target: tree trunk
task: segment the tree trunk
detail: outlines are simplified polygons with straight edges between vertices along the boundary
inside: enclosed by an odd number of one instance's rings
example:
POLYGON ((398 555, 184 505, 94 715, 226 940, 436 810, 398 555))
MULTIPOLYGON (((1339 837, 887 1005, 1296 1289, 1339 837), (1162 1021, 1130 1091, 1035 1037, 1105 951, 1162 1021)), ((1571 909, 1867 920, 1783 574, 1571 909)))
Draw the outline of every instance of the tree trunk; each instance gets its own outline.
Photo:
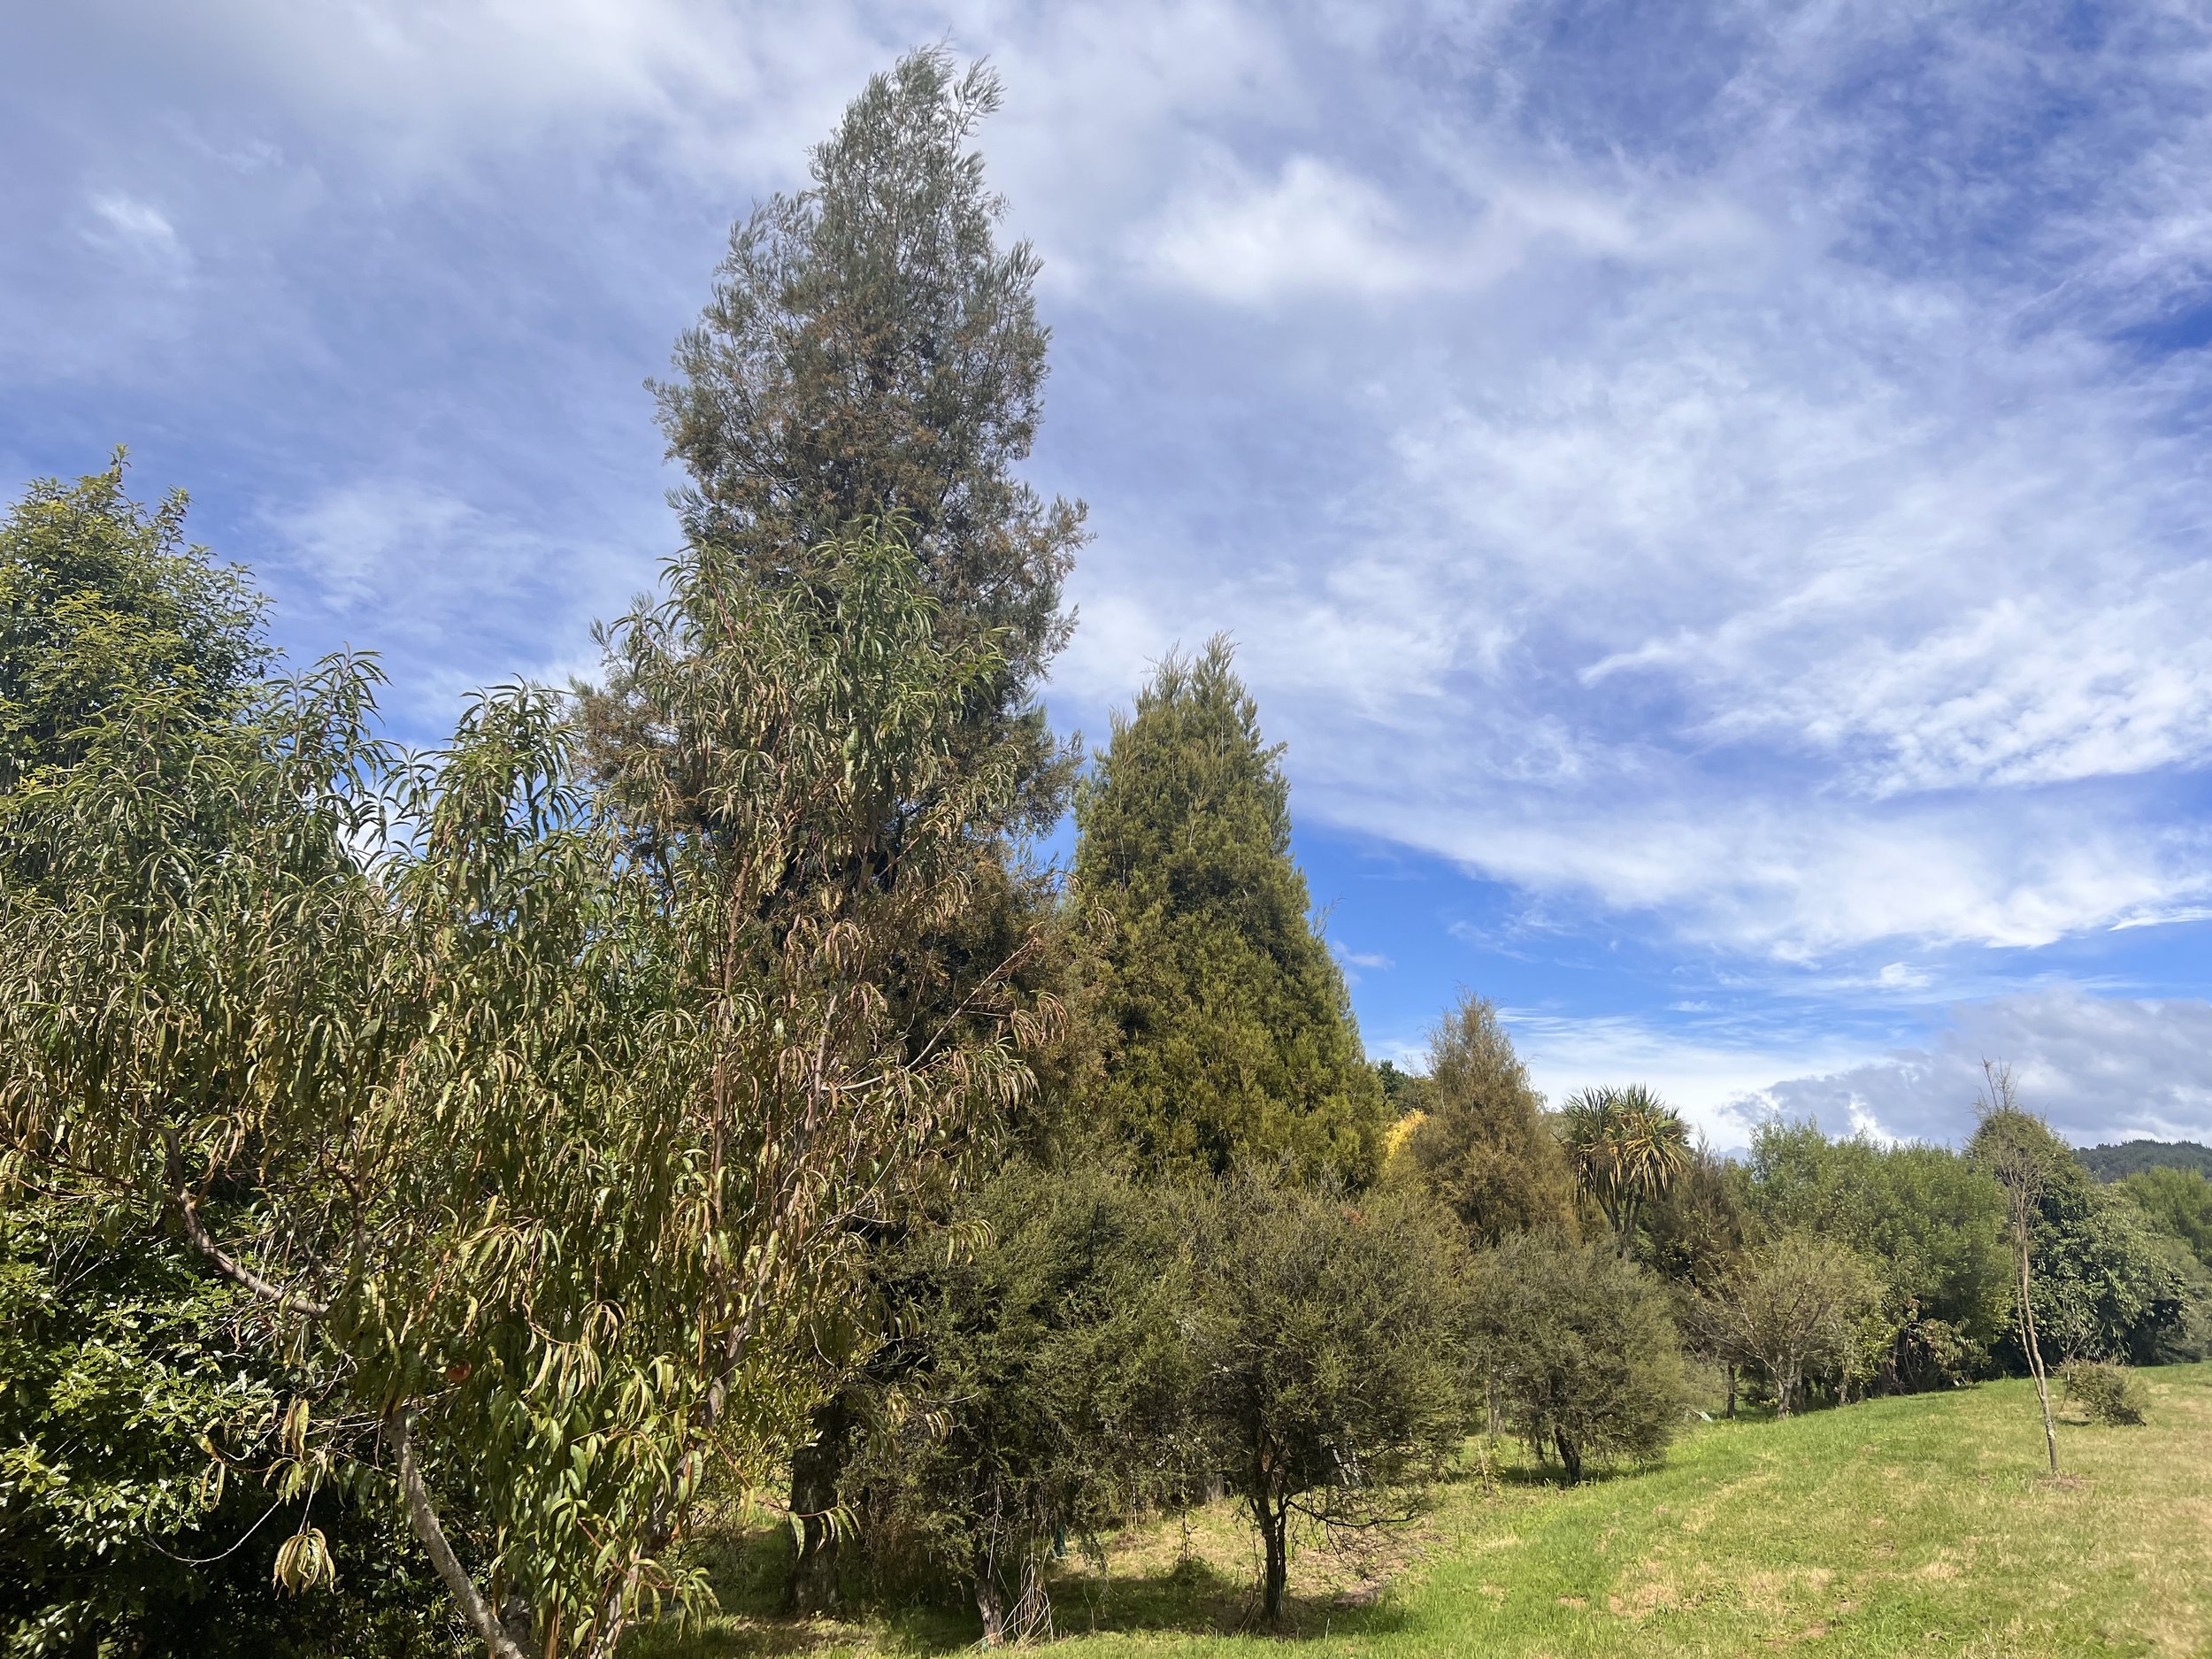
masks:
POLYGON ((1582 1460, 1578 1447, 1563 1432, 1555 1432, 1555 1442, 1569 1486, 1579 1486, 1582 1475, 1582 1460))
POLYGON ((825 1516, 835 1507, 850 1425, 844 1397, 840 1393, 815 1409, 811 1416, 812 1439, 796 1449, 792 1456, 790 1509, 801 1519, 802 1535, 786 1588, 784 1605, 787 1612, 818 1614, 828 1610, 835 1598, 837 1562, 834 1540, 825 1516))
POLYGON ((1726 1393, 1724 1416, 1732 1420, 1737 1415, 1739 1380, 1738 1366, 1732 1361, 1725 1363, 1726 1393))
POLYGON ((2059 1472, 2054 1421, 2046 1372, 2040 1356, 2030 1298, 2031 1287, 2029 1250, 2024 1225, 2018 1236, 2020 1310, 2024 1343, 2036 1385, 2046 1437, 2049 1472, 2055 1479, 2059 1472))
POLYGON ((1280 1624, 1287 1572, 1287 1509, 1277 1508, 1263 1501, 1263 1527, 1265 1548, 1264 1613, 1270 1625, 1280 1624))
POLYGON ((1004 1635, 1004 1617, 1003 1596, 990 1560, 985 1553, 979 1551, 974 1563, 975 1598, 982 1625, 981 1645, 988 1649, 1002 1646, 1004 1635))

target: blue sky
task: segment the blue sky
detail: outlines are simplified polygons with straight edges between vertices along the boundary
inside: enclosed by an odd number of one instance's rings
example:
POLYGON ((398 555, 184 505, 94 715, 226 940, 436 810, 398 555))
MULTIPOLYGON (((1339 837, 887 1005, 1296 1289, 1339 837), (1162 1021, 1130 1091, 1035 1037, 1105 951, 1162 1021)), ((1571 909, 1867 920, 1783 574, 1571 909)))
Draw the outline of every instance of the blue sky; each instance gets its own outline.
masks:
POLYGON ((1830 1129, 1955 1139, 1985 1055, 2011 1059, 2031 1102, 2076 1138, 2212 1133, 2212 26, 2185 6, 1107 4, 749 6, 665 0, 204 0, 192 7, 87 1, 0 10, 0 479, 88 471, 127 442, 141 491, 189 488, 196 538, 257 567, 296 657, 346 642, 385 654, 397 730, 433 741, 471 686, 589 670, 588 626, 650 580, 673 534, 645 379, 701 303, 729 225, 757 196, 803 183, 803 154, 870 71, 928 40, 999 65, 1009 103, 981 140, 1015 233, 1037 243, 1056 365, 1034 480, 1089 503, 1095 535, 1072 584, 1082 623, 1049 691, 1056 719, 1096 734, 1164 649, 1226 628, 1291 768, 1300 850, 1375 1053, 1406 1055, 1459 986, 1495 998, 1546 1088, 1646 1078, 1730 1145, 1760 1111, 1815 1112, 1830 1129))

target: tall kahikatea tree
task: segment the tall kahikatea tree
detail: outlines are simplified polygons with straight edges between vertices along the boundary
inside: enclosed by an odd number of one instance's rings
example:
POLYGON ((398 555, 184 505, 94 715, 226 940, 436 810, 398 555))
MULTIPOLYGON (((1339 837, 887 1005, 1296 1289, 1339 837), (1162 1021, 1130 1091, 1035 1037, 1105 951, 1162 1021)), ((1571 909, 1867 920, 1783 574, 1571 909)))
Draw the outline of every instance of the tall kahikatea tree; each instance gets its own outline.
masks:
MULTIPOLYGON (((1054 741, 1034 693, 1071 626, 1060 605, 1063 580, 1083 535, 1081 503, 1044 499, 1015 470, 1031 451, 1041 411, 1048 333, 1035 315, 1036 256, 1026 242, 1000 242, 1003 201, 988 188, 973 134, 1002 103, 999 80, 985 65, 959 70, 942 49, 926 48, 871 79, 828 139, 810 151, 809 188, 762 204, 734 227, 706 309, 677 344, 672 378, 655 387, 669 452, 687 475, 675 496, 689 545, 711 551, 723 579, 769 591, 820 589, 841 578, 818 551, 857 520, 894 520, 917 558, 939 639, 952 648, 986 645, 1001 667, 968 693, 949 751, 959 769, 1012 761, 1016 784, 990 828, 1041 830, 1060 818, 1073 777, 1072 751, 1054 741)), ((887 993, 952 1018, 980 973, 996 972, 1010 938, 1027 933, 1048 907, 1041 887, 1002 863, 1000 879, 979 875, 976 902, 936 938, 910 941, 917 971, 887 993)), ((841 1394, 825 1403, 795 1462, 792 1509, 810 1518, 791 1586, 795 1604, 819 1605, 830 1593, 827 1526, 849 1414, 841 1394)), ((618 659, 601 691, 584 699, 587 741, 602 774, 620 775, 622 757, 669 740, 618 659)), ((903 819, 918 803, 888 799, 880 879, 896 880, 903 819)), ((703 800, 675 820, 676 833, 717 831, 703 800)), ((1053 978, 1050 956, 1031 956, 1030 989, 1053 978)))
POLYGON ((1464 994, 1431 1033, 1424 1117, 1408 1135, 1401 1154, 1419 1184, 1455 1211, 1474 1242, 1494 1243, 1511 1233, 1547 1227, 1574 1230, 1574 1187, 1558 1141, 1542 1118, 1543 1098, 1532 1084, 1489 1000, 1464 994))
MULTIPOLYGON (((675 495, 689 541, 728 555, 733 570, 768 586, 829 579, 814 550, 856 519, 900 516, 947 635, 992 634, 1004 668, 967 710, 970 743, 999 745, 1018 732, 1026 751, 1019 811, 1036 827, 1057 820, 1071 773, 1032 696, 1071 626, 1059 607, 1063 580, 1083 535, 1081 503, 1043 499, 1013 470, 1030 452, 1040 417, 1048 333, 1035 316, 1036 255, 1025 241, 1002 247, 995 234, 1004 203, 988 189, 972 133, 1002 103, 999 80, 986 65, 958 71, 943 50, 914 50, 870 83, 810 157, 811 187, 764 204, 735 227, 708 307, 676 348, 674 378, 655 387, 670 450, 689 479, 675 495)), ((619 698, 598 710, 617 741, 625 734, 619 698)))
POLYGON ((1256 704, 1233 670, 1232 646, 1217 636, 1196 658, 1167 657, 1128 717, 1116 716, 1110 747, 1080 795, 1071 895, 1094 942, 1097 1008, 1110 1048, 1098 1096, 1100 1114, 1153 1169, 1217 1171, 1287 1160, 1301 1174, 1369 1181, 1379 1170, 1386 1118, 1379 1081, 1363 1059, 1341 975, 1309 918, 1308 887, 1291 855, 1287 787, 1278 747, 1263 741, 1256 704))

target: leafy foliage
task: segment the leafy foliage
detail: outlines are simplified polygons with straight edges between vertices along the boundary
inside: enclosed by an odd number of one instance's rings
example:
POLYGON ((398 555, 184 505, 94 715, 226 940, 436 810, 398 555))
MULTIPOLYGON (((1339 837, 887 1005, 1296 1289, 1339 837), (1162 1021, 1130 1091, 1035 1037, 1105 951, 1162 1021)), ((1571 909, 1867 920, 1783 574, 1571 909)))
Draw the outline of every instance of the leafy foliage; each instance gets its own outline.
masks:
POLYGON ((1679 1116, 1642 1085, 1587 1088, 1570 1097, 1559 1118, 1558 1133, 1577 1190, 1601 1212, 1617 1238, 1618 1253, 1626 1257, 1633 1248, 1640 1208, 1667 1191, 1692 1161, 1688 1130, 1679 1116))
POLYGON ((422 1656, 450 1651, 442 1594, 383 1506, 360 1494, 327 1486, 285 1494, 281 1422, 297 1378, 275 1366, 253 1339, 257 1310, 245 1292, 215 1278, 174 1241, 134 1230, 109 1233, 81 1210, 18 1197, 0 1220, 0 1644, 24 1655, 123 1651, 202 1654, 216 1659, 375 1654, 422 1656), (320 1538, 334 1579, 303 1596, 285 1594, 275 1581, 278 1555, 290 1540, 320 1538))
POLYGON ((1880 1147, 1863 1139, 1829 1141, 1812 1125, 1764 1124, 1755 1132, 1747 1164, 1748 1200, 1755 1217, 1770 1233, 1803 1230, 1847 1245, 1875 1267, 1884 1283, 1886 1315, 1893 1333, 1873 1382, 1890 1392, 1955 1384, 1984 1371, 2010 1319, 2014 1295, 2001 1194, 1987 1171, 1948 1148, 1919 1145, 1880 1147))
MULTIPOLYGON (((810 188, 771 199, 734 228, 708 307, 675 350, 676 379, 656 388, 670 450, 689 476, 677 499, 689 542, 722 558, 732 577, 764 587, 819 584, 835 574, 820 553, 856 523, 896 514, 906 525, 941 639, 967 649, 987 641, 999 666, 969 692, 959 743, 969 753, 1018 751, 1019 787, 1004 807, 1041 829, 1059 818, 1070 771, 1030 695, 1070 627, 1059 607, 1061 584, 1083 534, 1081 504, 1042 501, 1011 470, 1030 451, 1040 416, 1048 334, 1034 315, 1038 259, 1026 242, 999 249, 993 231, 1003 211, 968 139, 1002 100, 996 75, 980 64, 959 73, 941 48, 910 52, 850 104, 832 137, 811 150, 810 188)), ((635 742, 650 731, 618 696, 598 708, 611 737, 635 742)))
POLYGON ((2031 1268, 2030 1305, 2038 1338, 2062 1359, 2151 1361, 2171 1355, 2189 1326, 2188 1284, 2180 1263, 2161 1247, 2156 1232, 2126 1195, 2093 1181, 2068 1146, 2031 1114, 2015 1108, 1985 1115, 1968 1154, 2021 1198, 2031 1268))
POLYGON ((2131 1140, 2114 1145, 2108 1144, 2075 1150, 2075 1156, 2098 1181, 2114 1182, 2135 1174, 2171 1168, 2212 1178, 2212 1148, 2193 1141, 2165 1142, 2151 1140, 2131 1140))
POLYGON ((2154 1225, 2182 1240, 2200 1263, 2212 1269, 2212 1180, 2199 1170, 2158 1167, 2124 1176, 2116 1183, 2117 1191, 2154 1225))
POLYGON ((1047 1168, 1018 1162, 979 1188, 967 1216, 987 1236, 968 1251, 935 1232, 915 1233, 881 1270, 891 1340, 876 1360, 892 1384, 876 1398, 885 1419, 845 1472, 879 1571, 910 1561, 928 1581, 964 1583, 983 1615, 986 1642, 1049 1633, 1051 1612, 1043 1565, 1056 1541, 1092 1537, 1144 1505, 1174 1494, 1188 1464, 1190 1267, 1171 1215, 1157 1196, 1095 1166, 1047 1168))
POLYGON ((1663 1286, 1645 1270, 1622 1259, 1606 1241, 1578 1242, 1557 1234, 1524 1233, 1509 1237, 1479 1259, 1472 1284, 1470 1338, 1475 1378, 1510 1429, 1540 1455, 1556 1453, 1569 1483, 1579 1483, 1586 1464, 1597 1460, 1657 1461, 1678 1429, 1688 1389, 1678 1340, 1663 1286))
POLYGON ((1230 645, 1217 638, 1195 659, 1165 659, 1129 717, 1116 716, 1111 746, 1079 796, 1071 896, 1091 940, 1095 1004, 1106 1037, 1106 1070, 1093 1105, 1148 1170, 1212 1172, 1288 1162, 1302 1175, 1371 1181, 1380 1168, 1385 1123, 1381 1088, 1362 1054, 1341 976, 1308 918, 1307 886, 1290 855, 1287 788, 1277 749, 1263 743, 1256 705, 1233 672, 1230 645))
POLYGON ((1571 1228, 1574 1224, 1573 1187, 1557 1141, 1543 1119, 1542 1102, 1488 1001, 1465 994, 1432 1032, 1421 1120, 1406 1135, 1399 1156, 1422 1187, 1453 1211, 1476 1243, 1494 1243, 1511 1233, 1538 1228, 1571 1228))
POLYGON ((1380 1192, 1356 1207, 1323 1193, 1247 1178, 1187 1194, 1199 1313, 1190 1340, 1198 1379, 1194 1402, 1230 1487, 1246 1504, 1263 1542, 1264 1610, 1271 1622, 1281 1616, 1294 1517, 1330 1528, 1372 1526, 1407 1513, 1403 1483, 1440 1465, 1461 1438, 1461 1397, 1455 1375, 1458 1248, 1441 1217, 1402 1195, 1380 1192))
POLYGON ((1694 1294, 1709 1290, 1729 1271, 1745 1247, 1753 1225, 1743 1166, 1717 1155, 1701 1141, 1691 1149, 1688 1164, 1665 1191, 1644 1205, 1634 1257, 1678 1289, 1694 1294))
POLYGON ((212 565, 206 551, 184 543, 185 497, 175 493, 150 510, 131 500, 124 488, 124 459, 119 450, 109 469, 65 486, 54 480, 35 480, 0 524, 0 791, 13 791, 41 768, 74 764, 106 717, 145 696, 162 695, 198 718, 218 718, 236 710, 269 660, 260 633, 261 602, 239 570, 212 565))
POLYGON ((892 539, 856 537, 833 555, 829 591, 749 589, 704 552, 675 565, 665 602, 627 618, 613 640, 666 742, 631 751, 609 781, 626 810, 610 824, 569 773, 565 730, 549 699, 525 691, 485 700, 435 766, 395 772, 369 732, 371 673, 345 662, 270 693, 252 720, 192 720, 173 695, 150 695, 104 722, 79 766, 22 795, 0 854, 35 848, 58 876, 50 892, 0 895, 0 1094, 14 1166, 168 1217, 280 1317, 277 1340, 324 1356, 330 1394, 294 1435, 303 1468, 382 1467, 397 1477, 415 1527, 479 1637, 497 1650, 609 1648, 631 1610, 676 1585, 657 1563, 710 1455, 764 1471, 818 1384, 803 1332, 842 1286, 858 1222, 895 1202, 968 1111, 1024 1088, 1010 1006, 990 1037, 902 1024, 881 988, 903 944, 956 915, 1016 776, 1013 753, 983 766, 953 759, 968 700, 1000 670, 987 649, 943 644, 909 555, 892 539), (256 1201, 210 1234, 211 1198, 250 1176, 256 1201), (457 1503, 471 1529, 456 1542, 437 1518, 457 1503))
POLYGON ((2128 1368, 2085 1360, 2070 1362, 2063 1370, 2068 1401, 2079 1403, 2093 1423, 2111 1426, 2141 1426, 2147 1422, 2145 1390, 2128 1368))
POLYGON ((1773 1386, 1778 1416, 1788 1417, 1805 1403, 1809 1384, 1824 1384, 1840 1394, 1867 1375, 1886 1337, 1880 1279, 1872 1265, 1846 1245, 1806 1231, 1793 1228, 1746 1252, 1719 1284, 1693 1304, 1692 1320, 1700 1345, 1733 1363, 1757 1369, 1773 1386))

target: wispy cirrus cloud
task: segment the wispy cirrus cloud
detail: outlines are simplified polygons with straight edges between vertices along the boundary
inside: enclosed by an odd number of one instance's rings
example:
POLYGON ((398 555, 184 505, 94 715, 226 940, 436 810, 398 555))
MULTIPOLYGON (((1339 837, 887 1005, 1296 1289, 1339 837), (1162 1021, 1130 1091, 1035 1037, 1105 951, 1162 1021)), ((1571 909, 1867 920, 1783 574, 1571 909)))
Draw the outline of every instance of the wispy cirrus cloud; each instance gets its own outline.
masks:
POLYGON ((1783 1077, 1840 1077, 1888 1048, 1941 1053, 1938 1009, 2051 990, 2052 960, 2084 975, 2082 1030, 2147 1045, 2204 977, 2169 959, 2212 905, 2212 568, 2200 551, 2212 486, 2199 460, 2212 392, 2212 30, 2175 7, 2061 17, 2035 7, 1394 5, 838 4, 778 12, 701 0, 373 0, 343 8, 95 0, 0 17, 0 139, 27 163, 0 179, 1 457, 22 472, 76 471, 129 438, 155 480, 196 483, 209 538, 273 574, 294 645, 382 644, 426 690, 407 716, 434 734, 461 686, 588 664, 588 624, 649 579, 670 535, 644 376, 699 303, 730 222, 755 197, 804 183, 803 153, 866 74, 921 40, 995 58, 1010 101, 983 138, 1010 221, 1043 252, 1056 367, 1036 479, 1090 500, 1098 535, 1076 572, 1084 624, 1051 691, 1055 718, 1094 730, 1169 645, 1232 631, 1271 734, 1287 739, 1299 822, 1454 872, 1448 898, 1336 924, 1375 957, 1356 993, 1370 1030, 1417 1031, 1458 977, 1561 1025, 1526 1027, 1563 1083, 1587 1064, 1647 1068, 1715 1110, 1783 1077), (2100 995, 2169 1010, 2093 1025, 2100 995))

